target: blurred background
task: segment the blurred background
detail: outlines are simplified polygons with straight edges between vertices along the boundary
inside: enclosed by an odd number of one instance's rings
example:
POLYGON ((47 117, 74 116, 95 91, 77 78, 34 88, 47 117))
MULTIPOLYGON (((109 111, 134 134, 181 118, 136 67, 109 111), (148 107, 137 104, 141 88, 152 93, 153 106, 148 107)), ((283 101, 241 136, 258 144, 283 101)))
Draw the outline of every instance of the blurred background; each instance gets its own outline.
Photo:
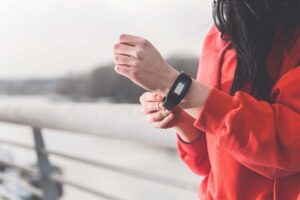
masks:
POLYGON ((53 193, 57 193, 63 200, 99 199, 162 200, 197 199, 196 191, 201 178, 190 172, 177 155, 174 130, 156 130, 148 125, 139 111, 139 96, 145 91, 114 72, 112 48, 121 33, 127 33, 147 38, 161 53, 170 65, 179 70, 183 70, 195 77, 203 40, 212 23, 211 10, 212 1, 186 0, 48 0, 41 1, 35 0, 0 0, 0 167, 0 198, 5 199, 57 199, 53 193), (55 178, 43 177, 55 172, 61 176, 55 178), (39 142, 39 135, 46 146, 39 142), (31 127, 36 127, 34 134, 31 127))

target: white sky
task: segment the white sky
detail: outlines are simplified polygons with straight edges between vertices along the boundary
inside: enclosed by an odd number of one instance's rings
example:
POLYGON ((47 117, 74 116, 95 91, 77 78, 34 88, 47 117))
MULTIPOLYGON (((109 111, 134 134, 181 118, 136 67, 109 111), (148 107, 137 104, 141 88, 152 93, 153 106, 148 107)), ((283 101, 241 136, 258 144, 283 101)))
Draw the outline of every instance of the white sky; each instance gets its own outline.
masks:
POLYGON ((165 57, 173 53, 182 52, 189 54, 199 55, 203 38, 212 23, 211 14, 211 0, 41 0, 0 0, 0 79, 7 78, 50 77, 60 76, 72 72, 84 72, 102 64, 112 61, 112 48, 120 33, 128 33, 138 35, 149 39, 165 57))

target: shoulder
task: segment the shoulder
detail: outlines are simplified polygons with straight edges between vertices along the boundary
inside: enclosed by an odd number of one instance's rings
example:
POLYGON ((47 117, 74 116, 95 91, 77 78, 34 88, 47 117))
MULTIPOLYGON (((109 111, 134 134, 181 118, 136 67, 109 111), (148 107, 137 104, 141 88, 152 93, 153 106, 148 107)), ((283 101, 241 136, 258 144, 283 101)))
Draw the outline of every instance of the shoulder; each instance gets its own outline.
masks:
POLYGON ((205 51, 212 51, 210 50, 217 51, 223 49, 228 43, 228 41, 224 41, 221 36, 222 36, 221 32, 219 31, 215 25, 212 25, 209 30, 204 41, 203 48, 202 50, 205 51))
POLYGON ((221 56, 226 49, 228 42, 224 41, 221 37, 221 32, 213 25, 208 32, 204 40, 201 53, 199 58, 199 62, 197 76, 197 80, 202 83, 206 85, 212 86, 213 82, 213 78, 215 75, 216 70, 215 69, 216 65, 221 57, 221 56))
POLYGON ((212 25, 210 28, 206 37, 215 37, 220 34, 220 32, 215 25, 212 25))

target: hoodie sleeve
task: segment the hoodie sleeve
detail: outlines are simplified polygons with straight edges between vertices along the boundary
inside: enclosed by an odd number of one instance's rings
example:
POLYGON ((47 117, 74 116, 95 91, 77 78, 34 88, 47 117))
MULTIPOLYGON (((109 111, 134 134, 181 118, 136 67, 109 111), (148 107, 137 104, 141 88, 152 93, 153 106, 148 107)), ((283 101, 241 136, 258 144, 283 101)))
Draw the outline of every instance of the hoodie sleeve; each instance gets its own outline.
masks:
POLYGON ((178 131, 176 132, 177 140, 177 148, 179 155, 182 160, 192 171, 198 175, 203 176, 209 173, 210 169, 210 163, 208 157, 208 153, 207 146, 206 137, 205 133, 198 129, 192 126, 195 122, 195 119, 187 113, 183 113, 179 116, 181 117, 180 122, 181 123, 185 123, 181 125, 188 127, 191 127, 191 129, 187 129, 187 131, 195 131, 197 134, 199 131, 199 135, 197 139, 191 143, 187 143, 181 139, 179 134, 178 131))
MULTIPOLYGON (((289 71, 278 80, 272 89, 272 104, 265 101, 259 101, 245 92, 237 91, 233 97, 215 88, 213 88, 203 108, 194 123, 195 127, 209 134, 213 134, 218 144, 223 147, 237 160, 247 167, 269 178, 274 178, 289 175, 300 171, 300 161, 299 157, 300 153, 300 66, 289 71)), ((193 145, 204 146, 204 142, 199 141, 193 145)))
POLYGON ((187 143, 183 142, 177 133, 177 147, 180 157, 183 161, 192 171, 198 175, 203 176, 207 175, 209 173, 211 166, 210 168, 210 163, 208 157, 206 140, 205 133, 200 133, 199 138, 195 141, 192 143, 187 143))

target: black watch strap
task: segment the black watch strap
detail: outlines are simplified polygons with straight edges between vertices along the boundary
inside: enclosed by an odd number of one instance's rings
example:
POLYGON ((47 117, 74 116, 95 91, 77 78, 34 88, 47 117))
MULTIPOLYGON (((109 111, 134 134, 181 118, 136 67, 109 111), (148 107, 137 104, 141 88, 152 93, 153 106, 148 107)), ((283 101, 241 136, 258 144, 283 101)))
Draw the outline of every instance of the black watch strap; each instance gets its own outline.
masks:
POLYGON ((185 96, 192 83, 192 78, 187 74, 182 71, 181 72, 176 79, 168 93, 163 99, 163 105, 167 110, 171 110, 177 105, 178 105, 185 96))

